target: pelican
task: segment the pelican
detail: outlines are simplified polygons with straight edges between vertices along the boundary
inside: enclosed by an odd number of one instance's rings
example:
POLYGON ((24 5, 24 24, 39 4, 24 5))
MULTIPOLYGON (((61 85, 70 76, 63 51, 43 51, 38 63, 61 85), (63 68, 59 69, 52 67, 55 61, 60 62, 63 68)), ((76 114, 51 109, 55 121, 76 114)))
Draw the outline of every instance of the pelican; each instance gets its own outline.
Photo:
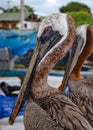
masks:
POLYGON ((59 88, 61 91, 65 89, 67 85, 68 86, 69 86, 72 93, 74 93, 75 97, 70 99, 80 108, 80 109, 84 114, 85 116, 92 126, 93 128, 93 78, 91 77, 83 77, 80 73, 82 66, 87 58, 93 53, 93 26, 87 25, 82 25, 78 27, 76 31, 76 38, 72 48, 72 52, 66 69, 62 83, 59 88), (76 96, 77 94, 78 96, 78 97, 76 96))
POLYGON ((84 28, 86 33, 85 38, 86 38, 85 40, 82 36, 82 34, 80 34, 82 43, 82 50, 81 48, 80 53, 76 62, 77 62, 70 75, 70 79, 68 83, 72 92, 76 93, 76 90, 79 94, 79 95, 83 96, 84 95, 88 97, 89 97, 90 100, 93 101, 93 79, 91 76, 90 78, 86 77, 84 78, 80 73, 82 66, 87 58, 93 53, 93 26, 84 25, 82 26, 78 29, 77 34, 80 31, 84 31, 84 28))
POLYGON ((74 44, 70 58, 65 72, 63 81, 62 82, 62 83, 59 88, 60 90, 64 90, 67 84, 70 88, 72 93, 77 93, 81 96, 87 96, 92 102, 93 100, 93 78, 89 77, 83 77, 80 73, 83 65, 85 61, 93 52, 93 26, 87 25, 81 25, 81 26, 77 28, 76 39, 74 43, 74 44))
POLYGON ((9 123, 12 125, 24 101, 27 100, 27 106, 24 115, 24 122, 25 130, 77 130, 91 130, 93 129, 89 123, 84 117, 84 115, 79 109, 77 105, 76 105, 58 89, 54 88, 48 84, 48 75, 50 71, 59 60, 64 57, 67 52, 72 45, 74 41, 75 37, 75 28, 74 21, 71 16, 62 13, 58 13, 56 14, 52 14, 45 18, 42 22, 39 28, 37 38, 37 44, 32 57, 28 71, 20 91, 17 101, 9 119, 9 123))

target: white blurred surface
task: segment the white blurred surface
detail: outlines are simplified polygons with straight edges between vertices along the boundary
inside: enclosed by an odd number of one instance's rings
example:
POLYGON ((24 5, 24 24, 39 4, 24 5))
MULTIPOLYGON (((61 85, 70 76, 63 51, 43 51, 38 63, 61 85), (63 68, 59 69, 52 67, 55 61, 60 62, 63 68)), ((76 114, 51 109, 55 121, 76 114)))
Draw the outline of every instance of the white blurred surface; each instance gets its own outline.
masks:
POLYGON ((59 76, 48 76, 48 82, 51 86, 52 87, 58 88, 60 85, 62 81, 63 77, 59 76))
POLYGON ((19 77, 15 76, 16 77, 0 77, 0 84, 2 82, 6 82, 8 84, 12 86, 16 85, 19 86, 21 85, 21 81, 19 77))
POLYGON ((18 116, 20 117, 17 117, 15 122, 12 126, 8 124, 8 119, 10 118, 4 118, 0 119, 0 130, 26 130, 24 129, 23 120, 23 116, 18 116))

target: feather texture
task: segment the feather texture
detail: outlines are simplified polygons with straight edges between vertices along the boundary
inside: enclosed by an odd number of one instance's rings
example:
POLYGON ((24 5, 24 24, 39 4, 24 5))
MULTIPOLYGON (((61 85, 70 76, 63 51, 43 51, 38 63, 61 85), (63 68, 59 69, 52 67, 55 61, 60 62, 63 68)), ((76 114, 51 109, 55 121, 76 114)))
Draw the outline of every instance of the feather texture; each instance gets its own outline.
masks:
POLYGON ((48 96, 44 98, 38 99, 40 100, 35 100, 35 101, 39 106, 45 110, 52 119, 54 121, 59 125, 57 126, 61 126, 61 128, 64 128, 66 130, 91 130, 93 129, 85 118, 84 115, 80 110, 77 105, 76 105, 66 96, 62 93, 58 93, 60 94, 54 94, 50 96, 48 96))

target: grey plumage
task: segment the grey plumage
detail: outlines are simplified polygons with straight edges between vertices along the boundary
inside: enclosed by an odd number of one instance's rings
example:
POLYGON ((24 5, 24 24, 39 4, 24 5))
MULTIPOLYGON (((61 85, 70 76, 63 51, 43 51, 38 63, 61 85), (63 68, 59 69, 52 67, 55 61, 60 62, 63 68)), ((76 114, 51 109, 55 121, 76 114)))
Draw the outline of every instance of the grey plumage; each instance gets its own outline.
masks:
POLYGON ((55 130, 73 130, 91 130, 93 129, 86 119, 85 120, 84 115, 74 103, 67 97, 64 94, 60 93, 58 94, 54 94, 50 96, 36 100, 37 99, 33 100, 36 102, 32 103, 31 104, 31 100, 29 100, 28 105, 26 109, 24 119, 25 129, 28 130, 51 130, 55 127, 55 130), (50 125, 47 126, 46 124, 47 124, 50 119, 50 125), (39 122, 41 123, 37 128, 37 126, 39 122), (37 125, 33 124, 35 121, 37 125), (49 127, 51 128, 46 128, 49 127), (47 116, 47 120, 46 118, 47 116), (52 127, 53 124, 53 128, 52 127), (32 128, 33 127, 35 128, 32 128))
POLYGON ((79 93, 77 94, 81 96, 85 96, 88 97, 92 102, 93 100, 93 81, 92 83, 93 78, 90 77, 88 78, 89 77, 85 78, 82 80, 77 80, 79 81, 72 80, 70 77, 68 81, 68 85, 70 88, 72 93, 76 94, 79 93))
POLYGON ((27 106, 26 109, 26 111, 24 115, 24 121, 25 129, 28 130, 65 130, 60 126, 54 121, 52 119, 46 112, 46 111, 43 110, 40 106, 35 103, 37 102, 34 102, 30 100, 30 101, 27 106))
POLYGON ((66 95, 68 94, 65 95, 68 96, 72 101, 73 102, 77 105, 80 110, 81 111, 83 111, 81 112, 85 115, 84 116, 91 125, 93 128, 93 100, 91 100, 86 96, 79 96, 81 95, 74 93, 76 94, 71 93, 70 94, 66 95))

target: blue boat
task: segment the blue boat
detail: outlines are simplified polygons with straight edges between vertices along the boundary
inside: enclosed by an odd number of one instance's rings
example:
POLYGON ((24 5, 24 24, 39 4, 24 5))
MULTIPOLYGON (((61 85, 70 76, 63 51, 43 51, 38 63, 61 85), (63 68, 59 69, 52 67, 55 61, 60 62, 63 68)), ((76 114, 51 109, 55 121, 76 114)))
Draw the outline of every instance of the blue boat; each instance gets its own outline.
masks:
POLYGON ((36 43, 37 31, 25 30, 11 30, 13 29, 3 30, 1 28, 0 33, 0 48, 9 47, 13 55, 20 55, 20 56, 25 54, 30 50, 34 50, 36 43))

